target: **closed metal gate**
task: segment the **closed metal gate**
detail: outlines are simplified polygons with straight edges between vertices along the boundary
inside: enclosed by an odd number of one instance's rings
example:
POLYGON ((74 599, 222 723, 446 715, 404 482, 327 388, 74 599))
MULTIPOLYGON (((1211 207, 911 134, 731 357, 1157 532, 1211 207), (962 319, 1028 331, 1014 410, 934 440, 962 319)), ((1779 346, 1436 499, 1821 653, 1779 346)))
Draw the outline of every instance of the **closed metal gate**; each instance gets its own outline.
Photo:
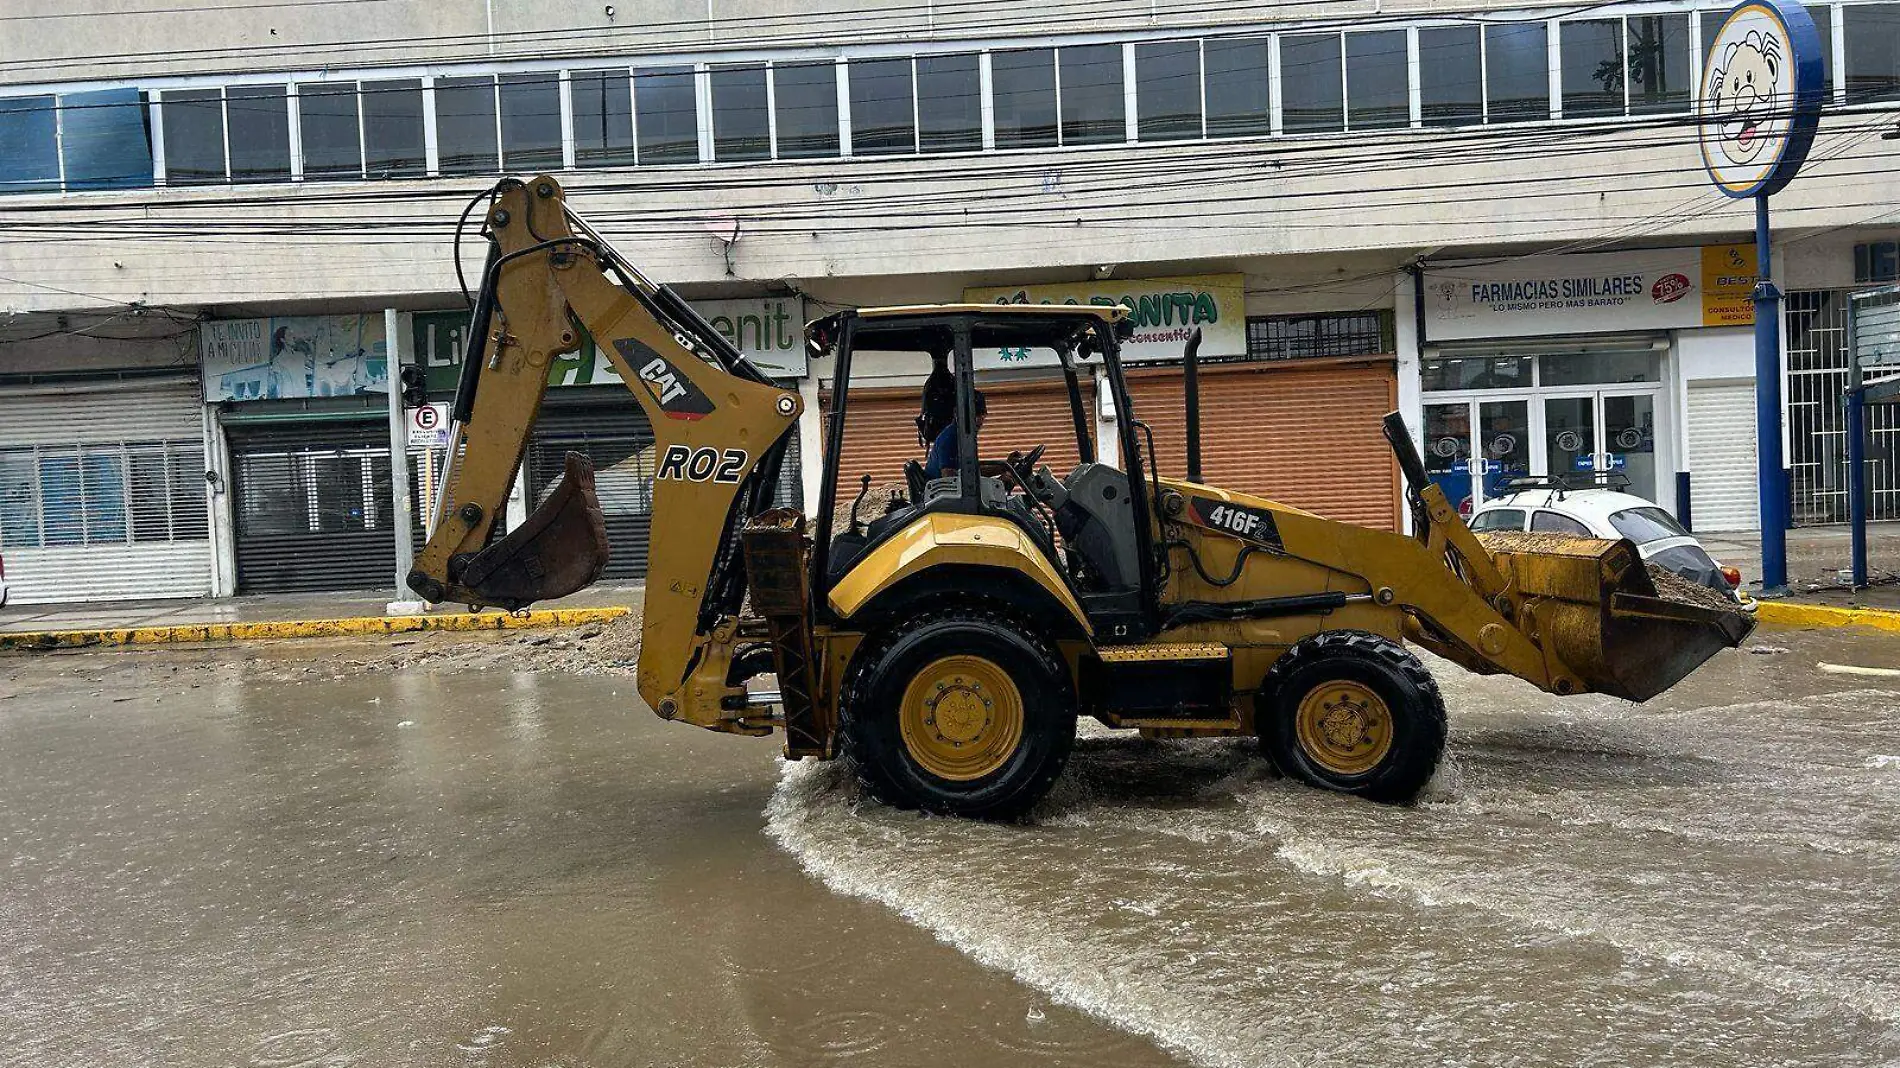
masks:
MULTIPOLYGON (((1793 521, 1797 526, 1848 522, 1846 438, 1842 402, 1850 367, 1848 347, 1848 290, 1793 291, 1786 295, 1788 386, 1784 400, 1790 438, 1789 458, 1793 521)), ((1869 434, 1866 472, 1872 520, 1900 519, 1900 405, 1870 405, 1865 412, 1869 434)))
POLYGON ((213 568, 206 494, 202 408, 196 381, 172 375, 161 378, 104 380, 0 393, 0 551, 6 558, 11 603, 203 596, 210 592, 213 568))
POLYGON ((237 423, 229 426, 237 582, 240 592, 282 592, 390 588, 396 567, 387 415, 366 413, 360 418, 256 424, 237 423))
POLYGON ((1750 382, 1689 386, 1687 393, 1688 469, 1691 475, 1691 520, 1696 532, 1752 530, 1759 526, 1754 384, 1750 382))
MULTIPOLYGON (((654 437, 644 412, 617 386, 596 397, 550 396, 531 436, 524 465, 530 512, 558 486, 568 451, 579 452, 594 464, 596 489, 606 522, 610 553, 604 580, 639 581, 646 575, 655 470, 654 437)), ((794 436, 784 461, 774 497, 775 507, 801 507, 800 444, 794 436)))
POLYGON ((616 386, 613 399, 588 403, 550 396, 531 437, 524 464, 530 512, 558 485, 568 451, 580 453, 594 463, 596 488, 605 517, 610 553, 603 579, 633 582, 645 576, 652 507, 653 436, 643 412, 616 386))
MULTIPOLYGON (((858 493, 862 475, 871 474, 873 488, 903 484, 906 460, 924 461, 927 450, 919 441, 915 422, 922 402, 922 386, 851 389, 840 466, 840 500, 848 500, 858 493)), ((980 387, 986 398, 987 413, 978 441, 983 458, 1001 459, 1014 450, 1026 451, 1042 443, 1049 447, 1044 461, 1055 471, 1066 474, 1079 460, 1065 383, 1060 379, 1004 383, 984 383, 980 387)), ((1093 397, 1093 384, 1083 381, 1085 404, 1093 397)), ((824 411, 830 411, 829 393, 822 396, 824 411)), ((1093 408, 1089 411, 1093 433, 1093 408)))
MULTIPOLYGON (((1219 364, 1200 369, 1203 475, 1213 485, 1270 498, 1333 519, 1388 530, 1397 528, 1399 494, 1396 465, 1381 429, 1381 418, 1396 406, 1396 377, 1391 359, 1318 359, 1219 364)), ((1128 385, 1136 417, 1153 427, 1161 474, 1182 478, 1186 472, 1185 390, 1179 366, 1129 372, 1128 385)))

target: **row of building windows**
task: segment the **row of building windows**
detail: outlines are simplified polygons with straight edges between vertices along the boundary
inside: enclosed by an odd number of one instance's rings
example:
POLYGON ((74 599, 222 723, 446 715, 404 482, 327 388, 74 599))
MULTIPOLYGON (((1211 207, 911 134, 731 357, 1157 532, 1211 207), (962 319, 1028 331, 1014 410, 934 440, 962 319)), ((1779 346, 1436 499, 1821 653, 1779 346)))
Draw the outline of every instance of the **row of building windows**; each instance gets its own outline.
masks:
MULTIPOLYGON (((491 173, 501 171, 958 152, 1687 112, 1698 60, 1719 26, 1720 13, 1673 11, 1613 17, 1272 34, 833 60, 588 68, 354 81, 334 80, 139 90, 133 88, 0 99, 0 192, 491 173)), ((1812 6, 1822 36, 1830 94, 1837 104, 1900 96, 1900 3, 1812 6), (1845 79, 1834 78, 1836 31, 1844 44, 1845 79)))

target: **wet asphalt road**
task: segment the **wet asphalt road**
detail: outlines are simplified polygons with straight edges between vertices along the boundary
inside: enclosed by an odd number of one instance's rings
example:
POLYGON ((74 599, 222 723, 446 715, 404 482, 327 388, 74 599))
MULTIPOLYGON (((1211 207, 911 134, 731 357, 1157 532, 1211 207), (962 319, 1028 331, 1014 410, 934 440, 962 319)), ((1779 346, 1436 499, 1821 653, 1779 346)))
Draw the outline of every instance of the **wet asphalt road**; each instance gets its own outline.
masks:
POLYGON ((0 659, 0 1065, 371 1065, 1478 1064, 1881 1065, 1900 1056, 1900 678, 1822 672, 1816 663, 1900 668, 1900 640, 1863 634, 1761 633, 1781 653, 1725 653, 1682 687, 1640 709, 1593 697, 1557 702, 1511 680, 1479 680, 1438 664, 1453 712, 1452 761, 1425 804, 1394 810, 1322 795, 1275 779, 1245 744, 1160 743, 1092 731, 1032 827, 926 819, 859 804, 832 766, 778 764, 775 741, 734 740, 655 720, 623 679, 501 670, 328 670, 339 650, 308 642, 250 650, 99 652, 0 659))

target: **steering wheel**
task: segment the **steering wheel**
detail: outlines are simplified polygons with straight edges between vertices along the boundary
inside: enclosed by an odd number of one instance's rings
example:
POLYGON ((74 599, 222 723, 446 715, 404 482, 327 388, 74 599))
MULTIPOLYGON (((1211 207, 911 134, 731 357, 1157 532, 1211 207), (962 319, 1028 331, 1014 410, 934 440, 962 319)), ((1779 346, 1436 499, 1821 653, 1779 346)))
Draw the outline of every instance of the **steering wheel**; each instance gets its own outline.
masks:
POLYGON ((1008 456, 1007 461, 1017 481, 1026 493, 1030 492, 1030 488, 1037 465, 1047 448, 1046 444, 1039 444, 1026 455, 1014 451, 1008 456))

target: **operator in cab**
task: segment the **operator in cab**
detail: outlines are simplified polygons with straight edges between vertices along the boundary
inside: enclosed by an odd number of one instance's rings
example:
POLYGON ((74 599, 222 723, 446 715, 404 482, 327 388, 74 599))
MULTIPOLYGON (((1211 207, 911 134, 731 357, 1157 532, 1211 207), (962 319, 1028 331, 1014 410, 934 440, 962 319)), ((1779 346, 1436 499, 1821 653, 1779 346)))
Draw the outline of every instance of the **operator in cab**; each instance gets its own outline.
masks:
MULTIPOLYGON (((927 476, 932 479, 956 475, 960 463, 959 438, 956 425, 952 420, 940 430, 930 446, 924 466, 927 476)), ((976 390, 974 397, 976 429, 980 430, 985 420, 987 406, 985 394, 976 390)))

